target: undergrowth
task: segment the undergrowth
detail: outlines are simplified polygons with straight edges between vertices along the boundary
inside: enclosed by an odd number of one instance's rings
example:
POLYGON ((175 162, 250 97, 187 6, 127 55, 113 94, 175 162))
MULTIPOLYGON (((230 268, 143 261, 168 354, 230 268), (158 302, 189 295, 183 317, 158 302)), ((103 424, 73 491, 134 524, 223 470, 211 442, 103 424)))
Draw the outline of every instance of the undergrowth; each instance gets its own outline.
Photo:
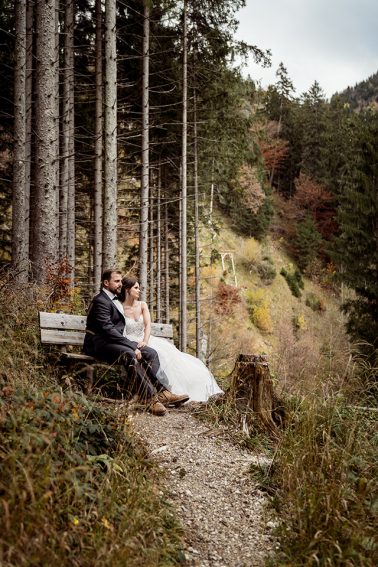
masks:
POLYGON ((81 392, 65 391, 59 385, 59 370, 44 357, 38 338, 37 310, 52 310, 53 306, 38 289, 15 290, 6 285, 0 292, 0 323, 3 330, 0 347, 0 564, 4 567, 57 564, 84 567, 99 564, 106 566, 167 566, 180 562, 182 532, 169 505, 165 500, 157 470, 147 457, 145 450, 135 439, 126 415, 116 415, 97 400, 86 398, 81 392))
POLYGON ((376 450, 378 441, 377 425, 378 415, 375 411, 361 410, 349 405, 340 393, 324 400, 317 398, 296 401, 292 398, 293 405, 297 405, 292 414, 291 424, 283 434, 273 462, 263 482, 272 496, 279 523, 277 533, 280 543, 280 552, 271 565, 286 565, 355 566, 372 567, 378 564, 378 493, 377 489, 378 463, 376 450))

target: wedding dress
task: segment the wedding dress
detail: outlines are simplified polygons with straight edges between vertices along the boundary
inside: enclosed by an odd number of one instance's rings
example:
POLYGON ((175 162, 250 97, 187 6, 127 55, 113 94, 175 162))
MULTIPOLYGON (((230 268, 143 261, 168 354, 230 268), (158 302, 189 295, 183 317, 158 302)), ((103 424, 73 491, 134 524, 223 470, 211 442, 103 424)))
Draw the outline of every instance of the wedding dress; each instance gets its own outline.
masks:
MULTIPOLYGON (((223 392, 216 382, 213 376, 202 361, 193 356, 178 350, 174 344, 165 339, 152 336, 151 335, 147 345, 156 350, 158 354, 161 369, 165 374, 168 380, 168 387, 174 394, 188 394, 191 401, 206 401, 212 396, 223 392)), ((126 321, 124 335, 130 340, 138 342, 142 341, 144 336, 144 326, 143 315, 141 315, 138 321, 133 318, 125 317, 126 321)))

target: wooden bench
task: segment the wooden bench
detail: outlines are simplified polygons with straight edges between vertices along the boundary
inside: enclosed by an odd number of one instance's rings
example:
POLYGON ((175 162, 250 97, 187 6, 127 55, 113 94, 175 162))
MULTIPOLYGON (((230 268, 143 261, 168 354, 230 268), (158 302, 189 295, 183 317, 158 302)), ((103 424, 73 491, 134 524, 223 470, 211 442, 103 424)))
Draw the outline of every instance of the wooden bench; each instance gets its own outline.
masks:
MULTIPOLYGON (((104 366, 104 363, 80 352, 74 352, 72 347, 83 347, 86 325, 86 316, 61 313, 39 312, 40 341, 42 345, 48 345, 57 347, 60 352, 60 360, 68 365, 79 364, 81 368, 80 373, 85 373, 87 379, 85 389, 87 393, 91 391, 93 383, 95 367, 98 365, 104 366)), ((151 328, 151 335, 163 338, 173 342, 173 328, 171 324, 156 323, 152 323, 151 328)))

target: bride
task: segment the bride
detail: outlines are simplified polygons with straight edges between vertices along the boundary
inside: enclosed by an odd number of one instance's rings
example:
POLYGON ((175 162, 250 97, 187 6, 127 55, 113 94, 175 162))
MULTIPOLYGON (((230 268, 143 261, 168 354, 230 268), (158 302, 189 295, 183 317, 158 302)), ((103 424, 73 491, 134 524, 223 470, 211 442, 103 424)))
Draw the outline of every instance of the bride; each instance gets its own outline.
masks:
POLYGON ((122 288, 120 299, 123 305, 126 322, 124 334, 127 338, 138 343, 138 348, 148 345, 157 351, 161 369, 168 379, 168 387, 175 394, 188 394, 191 401, 207 401, 209 397, 223 392, 217 384, 212 374, 202 362, 195 357, 180 351, 171 343, 165 339, 151 336, 151 320, 147 303, 139 301, 140 289, 138 281, 131 277, 123 277, 122 282, 122 288))

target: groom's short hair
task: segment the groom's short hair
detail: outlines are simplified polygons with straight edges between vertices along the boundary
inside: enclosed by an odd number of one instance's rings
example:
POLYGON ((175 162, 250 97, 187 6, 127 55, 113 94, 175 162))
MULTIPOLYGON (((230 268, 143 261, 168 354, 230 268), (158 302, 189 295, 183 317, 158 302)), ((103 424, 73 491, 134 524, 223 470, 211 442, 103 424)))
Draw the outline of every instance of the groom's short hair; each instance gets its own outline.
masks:
POLYGON ((103 271, 101 278, 101 284, 103 284, 105 280, 109 281, 110 280, 113 273, 119 274, 122 275, 122 274, 119 270, 112 268, 114 269, 107 269, 103 271))

